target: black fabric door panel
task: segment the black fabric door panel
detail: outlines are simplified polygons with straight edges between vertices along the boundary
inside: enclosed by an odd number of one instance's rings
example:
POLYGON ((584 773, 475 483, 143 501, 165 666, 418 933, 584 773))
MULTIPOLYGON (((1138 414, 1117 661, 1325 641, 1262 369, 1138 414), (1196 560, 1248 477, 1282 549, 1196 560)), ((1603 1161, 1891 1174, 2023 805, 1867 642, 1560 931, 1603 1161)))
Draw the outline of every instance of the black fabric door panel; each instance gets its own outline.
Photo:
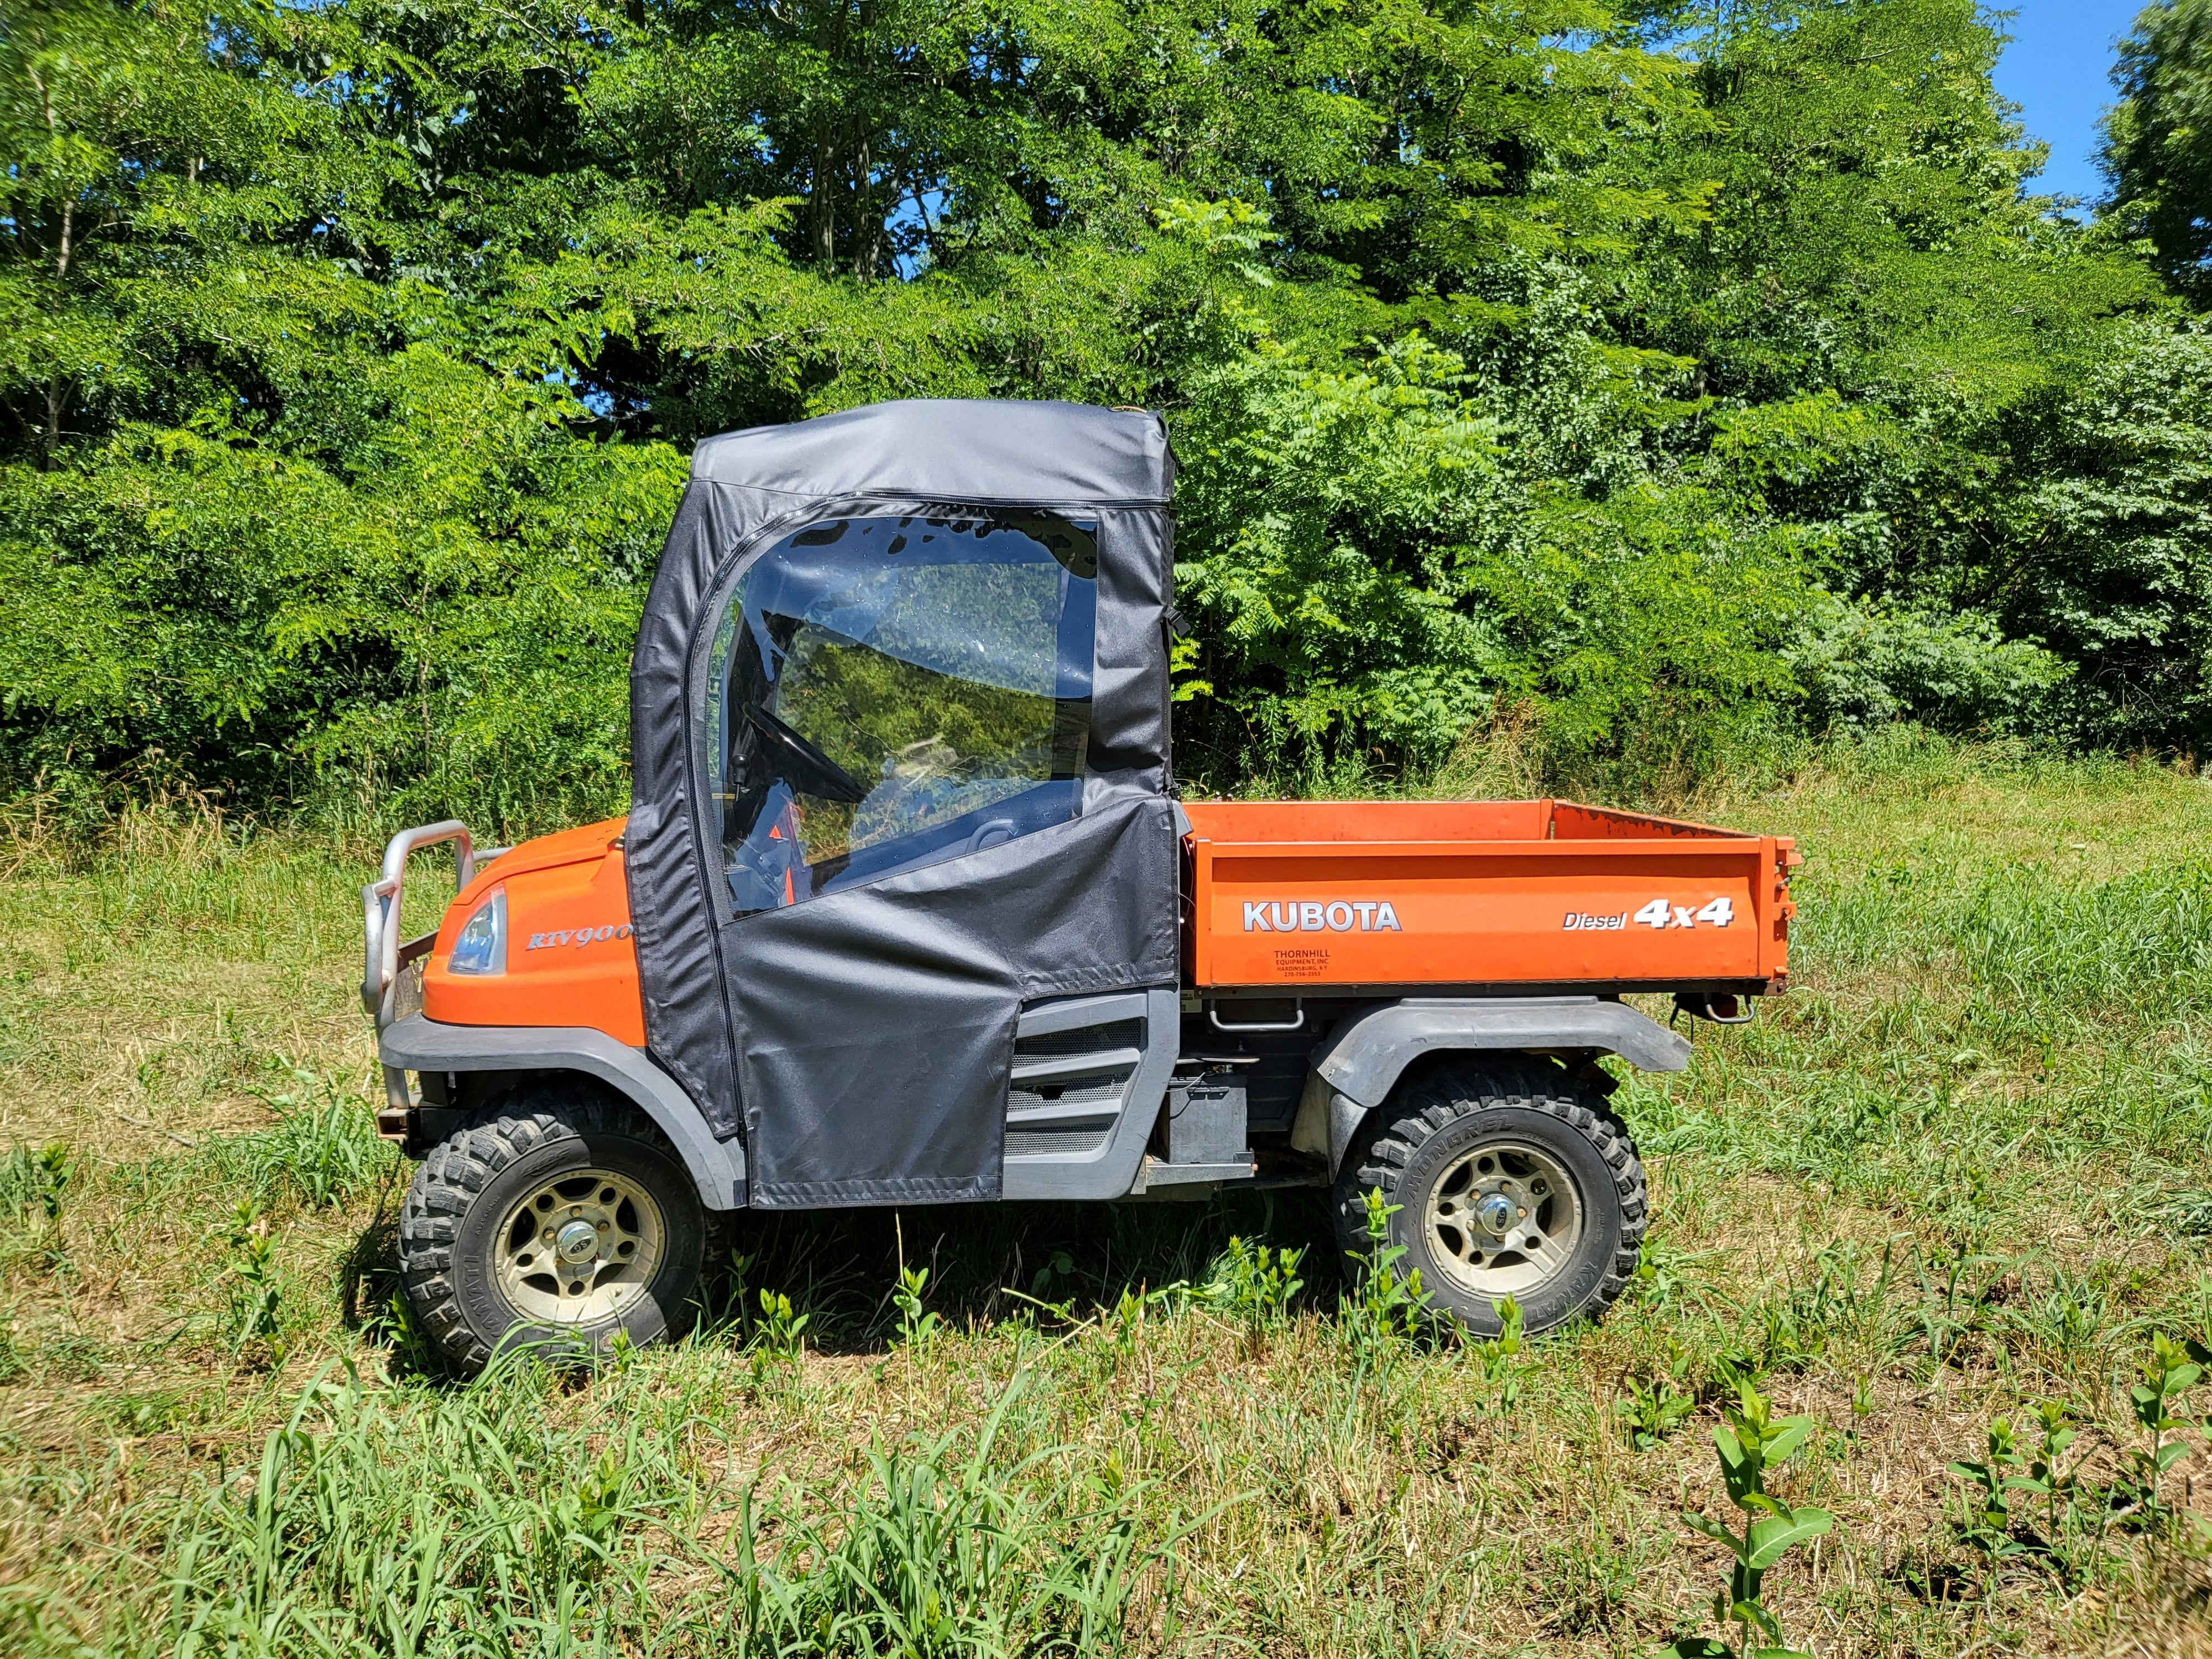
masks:
POLYGON ((752 1206, 767 1208, 985 1200, 1000 1196, 1005 1115, 1016 1022, 1023 1002, 1041 997, 1175 982, 1178 839, 1170 804, 1148 793, 1108 791, 1070 823, 799 906, 742 917, 722 928, 723 963, 740 1032, 737 1092, 744 1106, 752 1206))

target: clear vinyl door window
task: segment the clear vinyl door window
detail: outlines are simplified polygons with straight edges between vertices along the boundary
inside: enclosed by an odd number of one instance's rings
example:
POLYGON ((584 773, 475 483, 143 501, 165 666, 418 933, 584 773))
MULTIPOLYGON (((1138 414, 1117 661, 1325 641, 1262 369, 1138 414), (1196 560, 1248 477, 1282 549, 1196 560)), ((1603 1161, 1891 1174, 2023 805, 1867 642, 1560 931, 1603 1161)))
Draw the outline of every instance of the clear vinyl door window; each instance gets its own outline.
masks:
POLYGON ((1088 736, 1096 603, 1096 524, 1046 514, 984 517, 851 517, 810 526, 760 555, 734 586, 714 634, 702 725, 729 898, 740 915, 780 907, 1029 834, 1077 816, 1088 736))

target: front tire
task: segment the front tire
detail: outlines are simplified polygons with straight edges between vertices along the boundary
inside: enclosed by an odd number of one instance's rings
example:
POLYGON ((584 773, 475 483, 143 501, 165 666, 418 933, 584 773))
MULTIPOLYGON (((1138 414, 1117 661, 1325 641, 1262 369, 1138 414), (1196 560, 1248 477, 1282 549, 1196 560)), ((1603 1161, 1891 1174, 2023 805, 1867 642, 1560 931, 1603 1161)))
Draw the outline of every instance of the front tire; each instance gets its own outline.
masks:
POLYGON ((1649 1208, 1645 1176, 1626 1130, 1595 1093, 1577 1089, 1558 1066, 1531 1060, 1516 1063, 1459 1062, 1401 1082, 1384 1106, 1370 1114, 1347 1151, 1334 1188, 1337 1223, 1346 1251, 1362 1256, 1368 1249, 1366 1194, 1375 1189, 1398 1212, 1388 1218, 1388 1243, 1405 1248, 1398 1272, 1418 1270, 1433 1305, 1480 1335, 1502 1328, 1495 1304, 1510 1294, 1532 1335, 1583 1314, 1598 1316, 1619 1297, 1636 1271, 1649 1208))
POLYGON ((575 1357, 605 1349, 618 1333, 641 1346, 688 1329, 709 1227, 695 1185, 672 1148, 647 1118, 585 1085, 526 1085, 433 1150, 419 1168, 401 1210, 398 1253, 402 1283, 418 1325, 458 1368, 479 1370, 501 1346, 527 1346, 560 1357, 575 1357))

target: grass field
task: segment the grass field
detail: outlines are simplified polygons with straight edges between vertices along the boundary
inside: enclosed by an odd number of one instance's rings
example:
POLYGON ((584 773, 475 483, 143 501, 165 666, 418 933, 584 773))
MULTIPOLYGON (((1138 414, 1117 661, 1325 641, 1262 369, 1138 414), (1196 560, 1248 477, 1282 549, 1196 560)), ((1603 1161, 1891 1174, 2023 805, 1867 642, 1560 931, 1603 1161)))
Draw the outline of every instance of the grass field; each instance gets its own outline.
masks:
POLYGON ((1318 1199, 800 1218, 746 1224, 702 1330, 679 1349, 620 1355, 588 1376, 514 1367, 466 1387, 430 1375, 393 1300, 392 1218, 409 1170, 369 1134, 370 1045, 355 992, 362 854, 140 820, 96 858, 21 842, 0 893, 0 1653, 886 1653, 1645 1654, 1711 1623, 1729 1558, 1679 1515, 1730 1516, 1711 1432, 1744 1380, 1817 1426, 1771 1487, 1838 1520, 1771 1569, 1764 1595, 1793 1646, 1826 1656, 2209 1652, 2211 1387, 2172 1358, 2166 1397, 2131 1398, 2158 1340, 2212 1339, 2212 784, 2170 771, 1903 744, 1832 755, 1786 785, 1696 803, 1701 815, 1801 837, 1796 989, 1747 1030, 1701 1028, 1688 1074, 1630 1080, 1616 1097, 1651 1167, 1655 1211, 1644 1278, 1610 1318, 1511 1354, 1400 1332, 1340 1279, 1318 1199), (2046 1430, 2039 1407, 2074 1438, 1995 1515, 1954 1460, 2030 1480, 2046 1430), (1990 1455, 1997 1419, 2014 1429, 2019 1462, 1990 1455), (2154 1441, 2186 1449, 2154 1482, 2154 1441), (900 1297, 901 1257, 927 1284, 900 1297))

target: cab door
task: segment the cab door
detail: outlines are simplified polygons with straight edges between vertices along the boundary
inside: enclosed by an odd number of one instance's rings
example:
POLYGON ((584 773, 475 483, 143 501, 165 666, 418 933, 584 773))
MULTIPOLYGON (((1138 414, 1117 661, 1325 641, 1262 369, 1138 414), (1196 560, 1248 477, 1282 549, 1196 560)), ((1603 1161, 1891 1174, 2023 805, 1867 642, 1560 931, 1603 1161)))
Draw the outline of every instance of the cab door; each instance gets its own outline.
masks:
POLYGON ((698 717, 713 821, 717 946, 737 1051, 736 1085, 757 1207, 988 1200, 1002 1195, 1006 1111, 1022 1006, 1054 996, 1171 985, 1176 978, 1177 840, 1173 808, 1153 781, 1093 767, 1091 708, 1099 600, 1099 521, 1048 511, 853 511, 791 528, 741 563, 720 597, 704 665, 698 717))

